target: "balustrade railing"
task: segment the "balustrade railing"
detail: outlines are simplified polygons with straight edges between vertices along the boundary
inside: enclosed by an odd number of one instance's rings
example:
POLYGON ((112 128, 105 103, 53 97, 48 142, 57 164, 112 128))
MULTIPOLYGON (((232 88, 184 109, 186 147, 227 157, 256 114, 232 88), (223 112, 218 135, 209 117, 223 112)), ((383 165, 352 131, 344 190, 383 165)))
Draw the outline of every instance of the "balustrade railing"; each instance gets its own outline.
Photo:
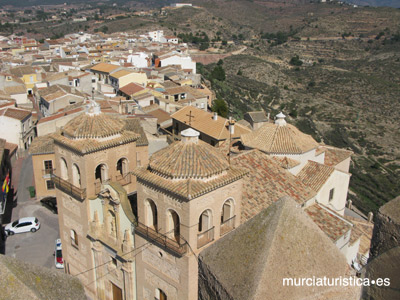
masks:
POLYGON ((58 189, 81 201, 83 201, 86 197, 86 189, 83 189, 75 186, 71 183, 53 174, 51 174, 52 178, 52 180, 58 189))
POLYGON ((180 256, 184 255, 187 251, 187 243, 185 242, 182 243, 170 238, 166 235, 159 232, 154 229, 147 226, 137 221, 137 224, 134 231, 144 238, 169 250, 180 256))
POLYGON ((234 216, 222 222, 220 228, 220 234, 221 236, 229 232, 235 228, 235 217, 237 216, 234 216))
POLYGON ((54 168, 51 168, 47 169, 42 169, 42 174, 45 175, 51 175, 49 176, 53 175, 53 174, 55 170, 54 168))
POLYGON ((131 173, 126 173, 128 174, 121 174, 116 176, 116 181, 122 185, 126 185, 131 183, 131 173))
POLYGON ((205 231, 198 234, 197 241, 197 248, 200 248, 214 240, 214 225, 213 227, 205 231))

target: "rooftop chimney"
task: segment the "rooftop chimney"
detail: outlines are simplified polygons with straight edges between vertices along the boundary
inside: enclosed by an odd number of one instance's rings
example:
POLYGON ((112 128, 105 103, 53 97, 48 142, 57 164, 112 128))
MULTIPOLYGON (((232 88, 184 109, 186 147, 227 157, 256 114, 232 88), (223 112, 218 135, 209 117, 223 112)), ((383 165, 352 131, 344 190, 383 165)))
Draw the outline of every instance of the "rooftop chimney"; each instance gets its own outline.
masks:
POLYGON ((234 133, 234 123, 231 116, 230 118, 229 116, 229 129, 230 135, 233 135, 234 133))
POLYGON ((213 120, 217 120, 218 119, 218 115, 216 111, 215 113, 214 111, 213 120))

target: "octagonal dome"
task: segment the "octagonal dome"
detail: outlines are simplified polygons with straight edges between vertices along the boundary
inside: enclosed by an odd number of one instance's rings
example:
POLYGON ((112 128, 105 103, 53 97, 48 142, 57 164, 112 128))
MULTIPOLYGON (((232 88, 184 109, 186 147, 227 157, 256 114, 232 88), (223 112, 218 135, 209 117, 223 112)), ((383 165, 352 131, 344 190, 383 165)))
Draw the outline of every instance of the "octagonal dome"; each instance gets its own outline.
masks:
POLYGON ((64 135, 71 138, 78 139, 82 139, 89 138, 93 139, 100 138, 104 138, 114 136, 122 132, 125 124, 123 120, 103 114, 93 115, 87 114, 83 114, 70 121, 64 126, 63 131, 64 135))
POLYGON ((218 175, 229 169, 229 164, 228 162, 222 153, 210 145, 200 140, 197 140, 197 135, 194 140, 188 139, 185 141, 178 141, 163 149, 153 154, 149 161, 150 171, 157 173, 164 177, 176 179, 186 179, 190 178, 195 179, 207 178, 218 175))

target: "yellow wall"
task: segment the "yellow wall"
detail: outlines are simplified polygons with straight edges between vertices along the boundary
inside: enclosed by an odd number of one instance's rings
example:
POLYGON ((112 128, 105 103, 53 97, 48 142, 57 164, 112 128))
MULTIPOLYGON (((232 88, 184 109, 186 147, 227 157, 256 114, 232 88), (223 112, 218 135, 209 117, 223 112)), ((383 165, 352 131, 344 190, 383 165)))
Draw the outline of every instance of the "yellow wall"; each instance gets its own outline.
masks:
POLYGON ((144 73, 132 73, 127 75, 126 75, 119 78, 119 88, 120 88, 130 83, 134 83, 142 85, 147 85, 147 75, 144 73))
POLYGON ((45 174, 44 170, 45 168, 44 161, 51 160, 53 164, 53 168, 55 168, 55 154, 45 154, 41 155, 32 155, 33 169, 35 184, 36 196, 38 200, 45 197, 56 197, 56 189, 48 190, 47 187, 46 181, 50 180, 50 174, 45 174))
POLYGON ((37 81, 37 77, 35 73, 31 73, 33 74, 27 74, 23 75, 22 81, 23 80, 27 89, 32 89, 37 81), (31 82, 31 78, 32 76, 32 80, 31 82))
POLYGON ((21 52, 24 52, 24 49, 22 48, 14 48, 16 49, 11 49, 12 55, 14 56, 21 52))

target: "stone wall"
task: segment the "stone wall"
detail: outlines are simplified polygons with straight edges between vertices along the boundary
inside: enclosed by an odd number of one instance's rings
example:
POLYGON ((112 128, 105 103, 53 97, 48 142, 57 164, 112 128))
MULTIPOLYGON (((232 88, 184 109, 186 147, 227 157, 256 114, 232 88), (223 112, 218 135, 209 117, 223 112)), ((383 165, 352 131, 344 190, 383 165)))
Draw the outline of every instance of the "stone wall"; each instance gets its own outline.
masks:
POLYGON ((400 245, 400 196, 381 207, 378 213, 375 218, 375 224, 373 233, 373 237, 371 243, 370 260, 391 249, 400 245))
POLYGON ((200 255, 199 257, 199 265, 198 288, 198 299, 201 300, 233 300, 233 299, 224 288, 216 278, 213 273, 209 270, 206 264, 202 260, 200 255))

